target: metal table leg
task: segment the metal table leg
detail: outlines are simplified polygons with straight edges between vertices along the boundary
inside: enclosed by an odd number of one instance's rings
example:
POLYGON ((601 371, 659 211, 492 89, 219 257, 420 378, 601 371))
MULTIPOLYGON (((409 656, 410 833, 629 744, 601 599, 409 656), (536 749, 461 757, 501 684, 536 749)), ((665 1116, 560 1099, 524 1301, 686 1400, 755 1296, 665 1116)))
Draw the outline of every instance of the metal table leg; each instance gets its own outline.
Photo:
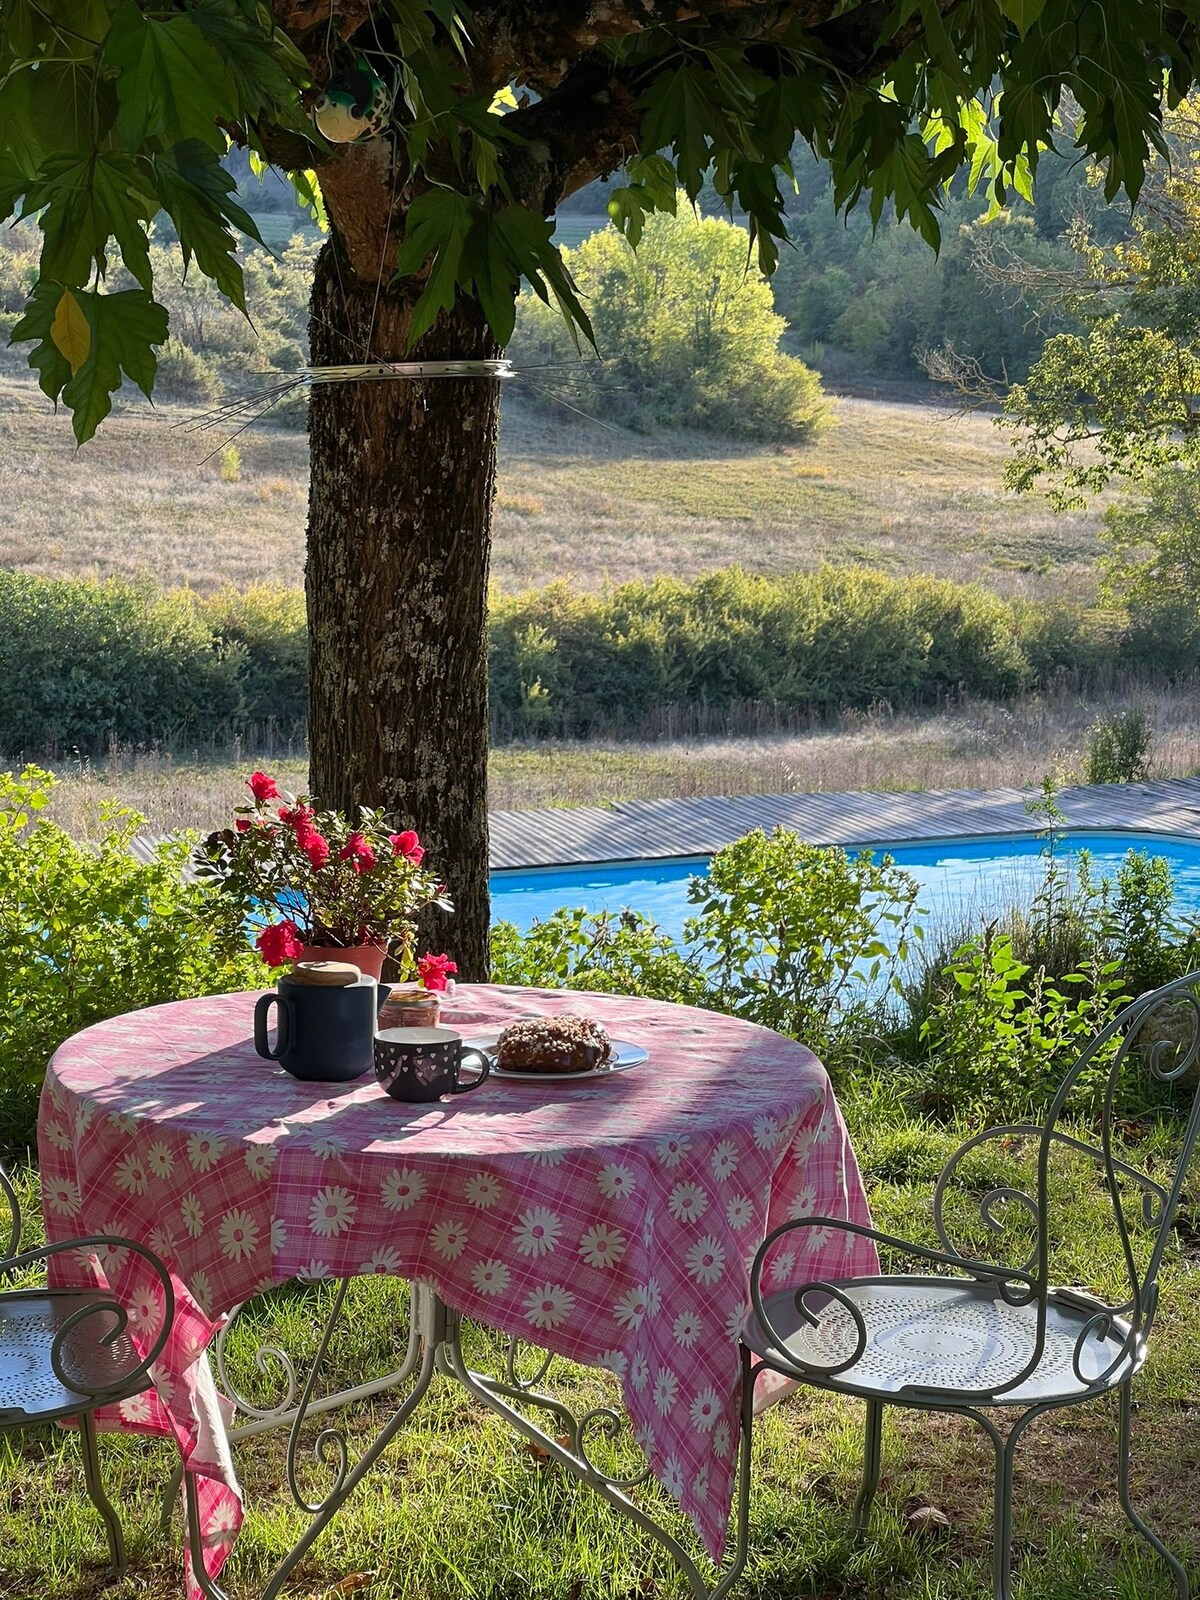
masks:
MULTIPOLYGON (((694 1600, 720 1600, 744 1570, 748 1542, 753 1374, 750 1352, 742 1351, 742 1422, 736 1493, 736 1535, 732 1554, 713 1580, 708 1582, 694 1558, 674 1536, 631 1498, 630 1492, 650 1478, 648 1466, 625 1478, 606 1473, 589 1455, 589 1437, 616 1437, 625 1420, 621 1410, 599 1406, 576 1418, 564 1402, 537 1389, 555 1357, 542 1352, 535 1372, 524 1378, 519 1371, 519 1342, 510 1340, 502 1379, 469 1368, 462 1349, 462 1318, 425 1285, 413 1285, 408 1343, 404 1360, 394 1373, 315 1400, 314 1388, 349 1286, 341 1282, 316 1353, 299 1396, 294 1365, 277 1347, 262 1346, 253 1357, 260 1373, 274 1363, 285 1376, 285 1395, 272 1407, 256 1406, 238 1394, 228 1380, 224 1359, 225 1329, 213 1353, 224 1389, 249 1421, 230 1430, 231 1443, 273 1429, 288 1427, 287 1474, 293 1500, 312 1520, 259 1592, 258 1600, 276 1600, 294 1570, 420 1404, 438 1375, 454 1381, 580 1482, 595 1490, 620 1514, 655 1540, 675 1561, 694 1600), (301 1430, 306 1420, 411 1381, 413 1385, 353 1466, 344 1434, 331 1424, 322 1428, 313 1444, 318 1460, 333 1472, 334 1482, 321 1498, 308 1500, 301 1489, 297 1470, 301 1430), (523 1413, 521 1405, 546 1411, 556 1432, 547 1432, 523 1413)), ((204 1573, 195 1476, 183 1473, 190 1554, 198 1586, 209 1600, 230 1600, 225 1590, 204 1573)))

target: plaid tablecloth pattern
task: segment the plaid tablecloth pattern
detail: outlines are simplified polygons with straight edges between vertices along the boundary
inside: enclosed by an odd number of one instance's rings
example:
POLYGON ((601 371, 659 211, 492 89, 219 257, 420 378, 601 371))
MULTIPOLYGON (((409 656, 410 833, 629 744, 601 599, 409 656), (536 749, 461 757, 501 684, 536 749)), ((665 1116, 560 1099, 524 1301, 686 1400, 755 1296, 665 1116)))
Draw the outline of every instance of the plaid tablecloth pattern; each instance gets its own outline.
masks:
MULTIPOLYGON (((746 1022, 690 1008, 617 996, 463 985, 442 1020, 465 1035, 527 1015, 584 1014, 650 1051, 646 1064, 579 1083, 492 1080, 478 1091, 426 1106, 394 1102, 368 1077, 346 1085, 301 1083, 258 1056, 252 1044, 253 993, 178 1002, 118 1017, 89 1028, 61 1046, 49 1069, 40 1112, 39 1147, 47 1228, 52 1240, 100 1230, 144 1241, 170 1265, 178 1301, 171 1337, 154 1373, 155 1388, 109 1409, 110 1425, 175 1434, 198 1486, 206 1569, 218 1574, 235 1542, 243 1509, 205 1349, 227 1312, 252 1294, 295 1278, 385 1273, 431 1282, 450 1307, 569 1358, 612 1369, 655 1476, 682 1505, 714 1559, 722 1552, 730 1512, 738 1429, 738 1331, 749 1307, 749 1265, 765 1232, 788 1218, 818 1215, 870 1222, 857 1164, 824 1068, 804 1046, 746 1022)), ((784 1248, 771 1268, 778 1283, 877 1270, 873 1246, 836 1230, 805 1232, 803 1258, 784 1248)), ((153 1293, 130 1289, 132 1322, 148 1328, 158 1320, 153 1293)), ((122 1262, 98 1264, 117 1288, 122 1262)))

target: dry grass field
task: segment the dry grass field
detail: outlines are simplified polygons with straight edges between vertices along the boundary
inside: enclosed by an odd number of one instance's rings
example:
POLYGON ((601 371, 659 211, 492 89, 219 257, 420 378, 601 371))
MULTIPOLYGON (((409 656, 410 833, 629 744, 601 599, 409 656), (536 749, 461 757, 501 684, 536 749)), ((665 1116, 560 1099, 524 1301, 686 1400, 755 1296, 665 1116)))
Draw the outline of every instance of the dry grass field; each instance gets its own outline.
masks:
MULTIPOLYGON (((953 416, 932 407, 855 399, 833 402, 831 425, 814 445, 796 449, 720 447, 693 437, 619 435, 562 413, 530 409, 516 380, 506 394, 493 576, 505 591, 543 583, 566 572, 589 589, 664 572, 687 576, 734 561, 763 574, 811 567, 823 559, 862 562, 893 573, 928 572, 961 580, 979 578, 1004 594, 1079 595, 1091 593, 1098 515, 1057 515, 1035 497, 1013 497, 1001 485, 1006 442, 988 416, 953 416)), ((160 583, 206 590, 263 579, 293 586, 302 579, 307 464, 304 434, 263 426, 240 436, 241 481, 223 482, 219 460, 201 461, 220 441, 176 426, 189 413, 136 401, 121 404, 94 442, 76 451, 67 415, 56 415, 30 381, 0 377, 0 561, 13 568, 53 575, 152 575, 160 583)))
MULTIPOLYGON (((639 798, 788 791, 903 790, 1036 785, 1047 773, 1064 782, 1082 777, 1089 728, 1098 715, 1138 704, 1151 714, 1157 734, 1152 763, 1160 776, 1183 775, 1200 770, 1200 708, 1193 693, 1142 692, 1112 695, 1102 706, 1070 696, 1034 697, 1009 705, 978 702, 930 715, 895 716, 849 713, 834 727, 801 735, 678 742, 511 745, 491 751, 489 797, 493 809, 609 804, 639 798)), ((100 802, 115 798, 141 812, 154 832, 186 827, 206 830, 228 819, 230 808, 244 798, 244 780, 253 766, 262 765, 295 790, 307 785, 307 763, 299 753, 226 752, 206 756, 130 750, 104 760, 60 764, 61 783, 51 814, 80 839, 98 836, 100 802)))

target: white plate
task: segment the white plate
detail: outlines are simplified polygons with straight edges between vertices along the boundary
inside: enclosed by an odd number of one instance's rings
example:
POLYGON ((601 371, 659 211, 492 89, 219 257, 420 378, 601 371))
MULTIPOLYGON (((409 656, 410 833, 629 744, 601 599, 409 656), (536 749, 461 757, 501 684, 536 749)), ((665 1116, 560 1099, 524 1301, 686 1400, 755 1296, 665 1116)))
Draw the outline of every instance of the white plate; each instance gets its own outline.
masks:
POLYGON ((494 1050, 501 1030, 497 1029, 463 1038, 464 1049, 475 1049, 487 1055, 492 1064, 492 1077, 525 1081, 563 1082, 578 1081, 611 1075, 642 1063, 648 1059, 648 1052, 640 1046, 625 1041, 611 1040, 615 1058, 599 1067, 581 1072, 555 1073, 510 1071, 494 1066, 494 1050))

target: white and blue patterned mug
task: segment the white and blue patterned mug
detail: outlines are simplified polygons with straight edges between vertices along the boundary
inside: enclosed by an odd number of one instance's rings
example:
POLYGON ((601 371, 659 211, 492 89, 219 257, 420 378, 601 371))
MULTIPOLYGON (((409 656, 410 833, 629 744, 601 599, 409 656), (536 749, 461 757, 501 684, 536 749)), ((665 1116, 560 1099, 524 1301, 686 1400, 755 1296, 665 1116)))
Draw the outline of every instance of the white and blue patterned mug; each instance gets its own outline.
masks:
POLYGON ((490 1061, 480 1050, 464 1049, 462 1036, 450 1029, 425 1027, 383 1029, 376 1033, 374 1041, 374 1066, 377 1080, 392 1098, 412 1102, 432 1102, 447 1094, 465 1093, 482 1085, 490 1074, 490 1061), (459 1075, 464 1063, 478 1066, 479 1076, 462 1082, 459 1075))

